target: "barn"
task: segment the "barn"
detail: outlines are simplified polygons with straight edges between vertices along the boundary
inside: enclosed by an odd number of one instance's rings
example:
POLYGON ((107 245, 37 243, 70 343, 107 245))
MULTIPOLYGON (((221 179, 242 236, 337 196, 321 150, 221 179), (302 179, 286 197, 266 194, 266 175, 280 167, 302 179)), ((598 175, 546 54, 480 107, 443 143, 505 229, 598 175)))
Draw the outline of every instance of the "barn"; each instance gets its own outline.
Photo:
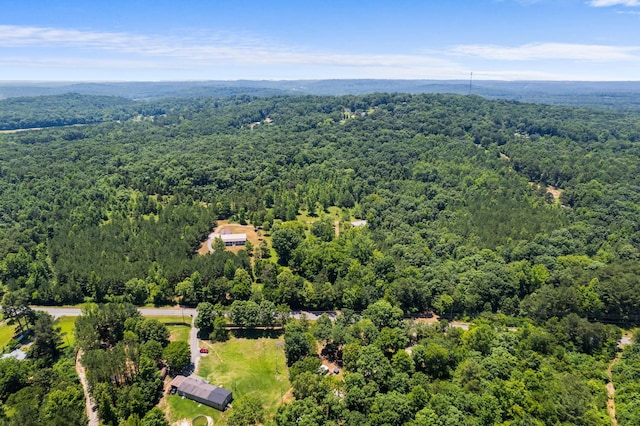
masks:
POLYGON ((233 399, 232 392, 223 388, 211 385, 200 379, 178 375, 172 380, 171 384, 172 392, 175 392, 179 395, 222 411, 224 411, 233 399))

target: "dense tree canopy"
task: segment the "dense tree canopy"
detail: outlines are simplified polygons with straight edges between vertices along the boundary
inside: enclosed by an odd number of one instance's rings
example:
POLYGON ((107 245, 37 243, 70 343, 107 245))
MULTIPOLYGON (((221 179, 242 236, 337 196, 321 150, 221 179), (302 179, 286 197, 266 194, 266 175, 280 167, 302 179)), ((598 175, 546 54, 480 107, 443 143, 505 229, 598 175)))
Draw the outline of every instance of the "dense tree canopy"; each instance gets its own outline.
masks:
MULTIPOLYGON (((0 134, 0 272, 4 316, 23 330, 36 325, 35 353, 43 359, 57 357, 55 325, 30 311, 29 304, 88 303, 76 326, 76 335, 104 424, 144 421, 160 385, 157 368, 163 360, 178 370, 187 351, 170 343, 161 323, 139 319, 133 304, 198 304, 203 315, 196 325, 222 341, 226 337, 224 316, 240 327, 275 326, 288 309, 343 310, 333 325, 324 319, 314 326, 288 325, 285 332, 286 361, 293 366, 315 354, 314 335, 339 353, 348 372, 343 388, 320 380, 296 380, 296 400, 276 413, 275 423, 330 424, 605 424, 599 383, 603 363, 611 358, 618 331, 604 323, 628 324, 640 321, 640 121, 637 113, 491 101, 476 96, 376 94, 336 97, 296 96, 171 99, 141 103, 123 99, 72 95, 16 100, 4 112, 8 127, 86 125, 0 134), (531 318, 514 333, 481 321, 469 331, 434 327, 409 330, 403 318, 432 310, 446 318, 507 316, 531 318), (240 250, 229 251, 217 240, 210 254, 196 253, 219 219, 254 225, 261 240, 240 250), (59 121, 65 109, 78 112, 75 121, 59 121), (35 116, 25 114, 32 104, 35 116)), ((0 399, 11 407, 15 419, 31 422, 35 398, 49 395, 41 415, 55 423, 54 407, 63 404, 64 396, 34 389, 30 373, 3 359, 0 370, 0 399)), ((633 419, 632 401, 626 399, 625 418, 633 419)), ((76 388, 64 389, 69 400, 76 400, 76 388)))
MULTIPOLYGON (((28 302, 49 304, 117 300, 138 303, 222 303, 263 297, 277 304, 316 309, 342 308, 363 309, 383 296, 406 312, 418 312, 434 307, 445 314, 476 314, 486 311, 531 315, 543 319, 570 313, 611 321, 635 321, 638 317, 636 266, 640 257, 638 233, 638 122, 632 114, 482 100, 477 97, 381 94, 357 96, 252 98, 244 95, 225 99, 164 100, 155 107, 150 102, 148 118, 67 129, 57 129, 0 135, 0 152, 5 160, 0 175, 3 185, 0 230, 0 276, 6 292, 22 291, 28 302), (274 228, 266 240, 276 251, 277 263, 262 245, 253 264, 248 253, 219 250, 205 257, 193 253, 218 219, 234 219, 274 228), (342 208, 339 233, 326 212, 333 206, 342 208), (348 221, 354 217, 368 220, 366 228, 352 228, 348 221), (301 211, 314 218, 312 227, 295 220, 301 211)), ((72 101, 112 108, 116 101, 64 96, 46 101, 62 107, 72 101)))

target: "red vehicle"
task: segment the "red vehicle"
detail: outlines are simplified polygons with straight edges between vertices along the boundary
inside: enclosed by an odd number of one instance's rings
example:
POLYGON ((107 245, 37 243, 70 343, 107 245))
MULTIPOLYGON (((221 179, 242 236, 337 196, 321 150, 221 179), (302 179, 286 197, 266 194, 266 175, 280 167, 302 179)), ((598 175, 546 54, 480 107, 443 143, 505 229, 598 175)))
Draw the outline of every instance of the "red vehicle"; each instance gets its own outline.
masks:
POLYGON ((205 354, 209 353, 209 350, 205 348, 200 348, 200 353, 205 353, 205 354))

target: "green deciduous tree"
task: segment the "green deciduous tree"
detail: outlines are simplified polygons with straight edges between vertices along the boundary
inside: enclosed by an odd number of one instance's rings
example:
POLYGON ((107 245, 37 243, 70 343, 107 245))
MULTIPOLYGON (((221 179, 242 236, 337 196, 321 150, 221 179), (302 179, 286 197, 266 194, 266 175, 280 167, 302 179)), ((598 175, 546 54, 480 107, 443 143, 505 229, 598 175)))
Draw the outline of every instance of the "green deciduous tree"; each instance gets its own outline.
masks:
POLYGON ((313 353, 313 348, 308 335, 307 335, 299 324, 295 322, 290 322, 285 328, 285 333, 284 337, 285 341, 285 353, 287 360, 287 364, 290 366, 296 362, 303 359, 310 354, 313 353))
POLYGON ((288 265, 290 259, 293 252, 302 241, 302 236, 292 228, 282 227, 272 232, 272 245, 278 255, 279 263, 282 265, 288 265))
POLYGON ((170 342, 163 351, 163 357, 170 371, 177 373, 183 371, 190 364, 191 356, 190 349, 188 343, 183 341, 178 341, 174 342, 170 342))

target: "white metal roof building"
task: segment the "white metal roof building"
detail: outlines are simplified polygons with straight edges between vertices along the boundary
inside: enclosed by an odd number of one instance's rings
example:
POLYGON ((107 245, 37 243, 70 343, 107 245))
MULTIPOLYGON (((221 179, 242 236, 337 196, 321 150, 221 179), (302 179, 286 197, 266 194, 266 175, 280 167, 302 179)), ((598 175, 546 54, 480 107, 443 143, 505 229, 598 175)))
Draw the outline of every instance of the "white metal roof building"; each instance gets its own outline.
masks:
POLYGON ((246 244, 247 239, 247 235, 244 233, 240 234, 221 234, 220 237, 226 246, 242 246, 246 244))

